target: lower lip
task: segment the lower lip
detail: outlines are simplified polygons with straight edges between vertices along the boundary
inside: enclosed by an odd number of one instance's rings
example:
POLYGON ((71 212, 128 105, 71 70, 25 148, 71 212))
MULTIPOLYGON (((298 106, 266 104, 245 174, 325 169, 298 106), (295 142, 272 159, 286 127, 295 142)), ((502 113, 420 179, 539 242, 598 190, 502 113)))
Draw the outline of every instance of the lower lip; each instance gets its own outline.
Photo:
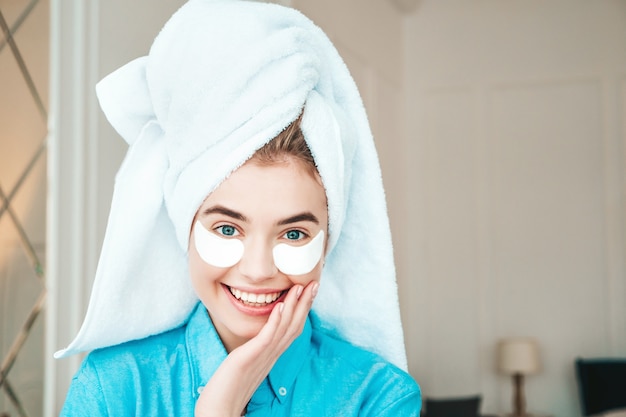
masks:
POLYGON ((277 304, 283 300, 286 296, 286 292, 281 295, 277 300, 271 303, 260 306, 254 306, 245 304, 241 301, 234 297, 230 290, 228 286, 222 284, 223 289, 230 301, 237 310, 247 315, 254 316, 268 316, 277 304))

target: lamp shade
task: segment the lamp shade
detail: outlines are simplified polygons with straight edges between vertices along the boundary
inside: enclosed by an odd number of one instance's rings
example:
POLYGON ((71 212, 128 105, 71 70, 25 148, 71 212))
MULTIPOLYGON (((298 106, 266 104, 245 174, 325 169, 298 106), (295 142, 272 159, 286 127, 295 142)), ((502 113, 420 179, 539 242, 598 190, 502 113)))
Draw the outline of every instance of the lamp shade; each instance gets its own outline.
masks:
POLYGON ((498 369, 502 372, 508 374, 521 374, 523 375, 537 373, 540 369, 540 364, 538 344, 533 338, 508 338, 499 341, 498 346, 498 369))

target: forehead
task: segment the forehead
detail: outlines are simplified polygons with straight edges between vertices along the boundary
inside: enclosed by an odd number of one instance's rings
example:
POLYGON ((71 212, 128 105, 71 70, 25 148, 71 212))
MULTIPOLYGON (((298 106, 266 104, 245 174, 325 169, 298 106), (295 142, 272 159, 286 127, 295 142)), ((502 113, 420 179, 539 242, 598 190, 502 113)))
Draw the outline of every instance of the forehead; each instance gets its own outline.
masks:
POLYGON ((206 198, 200 209, 216 204, 224 205, 231 209, 238 210, 252 218, 261 216, 268 217, 288 216, 303 211, 313 211, 327 223, 327 208, 325 191, 320 178, 302 163, 294 160, 273 164, 260 164, 251 160, 235 171, 210 194, 206 198))

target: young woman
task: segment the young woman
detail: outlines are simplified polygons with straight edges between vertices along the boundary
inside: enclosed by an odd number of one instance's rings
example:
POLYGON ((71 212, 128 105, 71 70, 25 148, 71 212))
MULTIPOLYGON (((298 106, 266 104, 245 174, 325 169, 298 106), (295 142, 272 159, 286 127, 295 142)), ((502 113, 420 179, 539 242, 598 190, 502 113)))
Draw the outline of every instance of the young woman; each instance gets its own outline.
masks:
POLYGON ((121 416, 167 415, 186 416, 419 416, 421 397, 417 384, 402 368, 406 367, 398 309, 389 230, 377 158, 358 92, 332 45, 318 28, 295 10, 273 5, 235 1, 192 0, 173 16, 157 38, 148 57, 129 64, 100 82, 97 93, 106 116, 131 146, 117 178, 110 219, 88 311, 79 335, 58 357, 93 349, 72 381, 62 415, 121 416))

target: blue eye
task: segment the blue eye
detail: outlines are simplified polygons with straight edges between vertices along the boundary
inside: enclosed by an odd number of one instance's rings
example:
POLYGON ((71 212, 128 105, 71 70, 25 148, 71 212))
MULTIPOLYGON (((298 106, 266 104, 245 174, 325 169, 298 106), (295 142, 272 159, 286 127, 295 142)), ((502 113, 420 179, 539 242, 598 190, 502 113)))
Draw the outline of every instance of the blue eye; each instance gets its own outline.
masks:
POLYGON ((234 236, 238 234, 238 232, 235 227, 228 225, 222 225, 224 226, 220 226, 215 229, 219 234, 229 237, 234 236))
POLYGON ((289 231, 285 233, 285 237, 289 240, 299 240, 305 237, 305 234, 302 232, 298 230, 289 230, 289 231))

